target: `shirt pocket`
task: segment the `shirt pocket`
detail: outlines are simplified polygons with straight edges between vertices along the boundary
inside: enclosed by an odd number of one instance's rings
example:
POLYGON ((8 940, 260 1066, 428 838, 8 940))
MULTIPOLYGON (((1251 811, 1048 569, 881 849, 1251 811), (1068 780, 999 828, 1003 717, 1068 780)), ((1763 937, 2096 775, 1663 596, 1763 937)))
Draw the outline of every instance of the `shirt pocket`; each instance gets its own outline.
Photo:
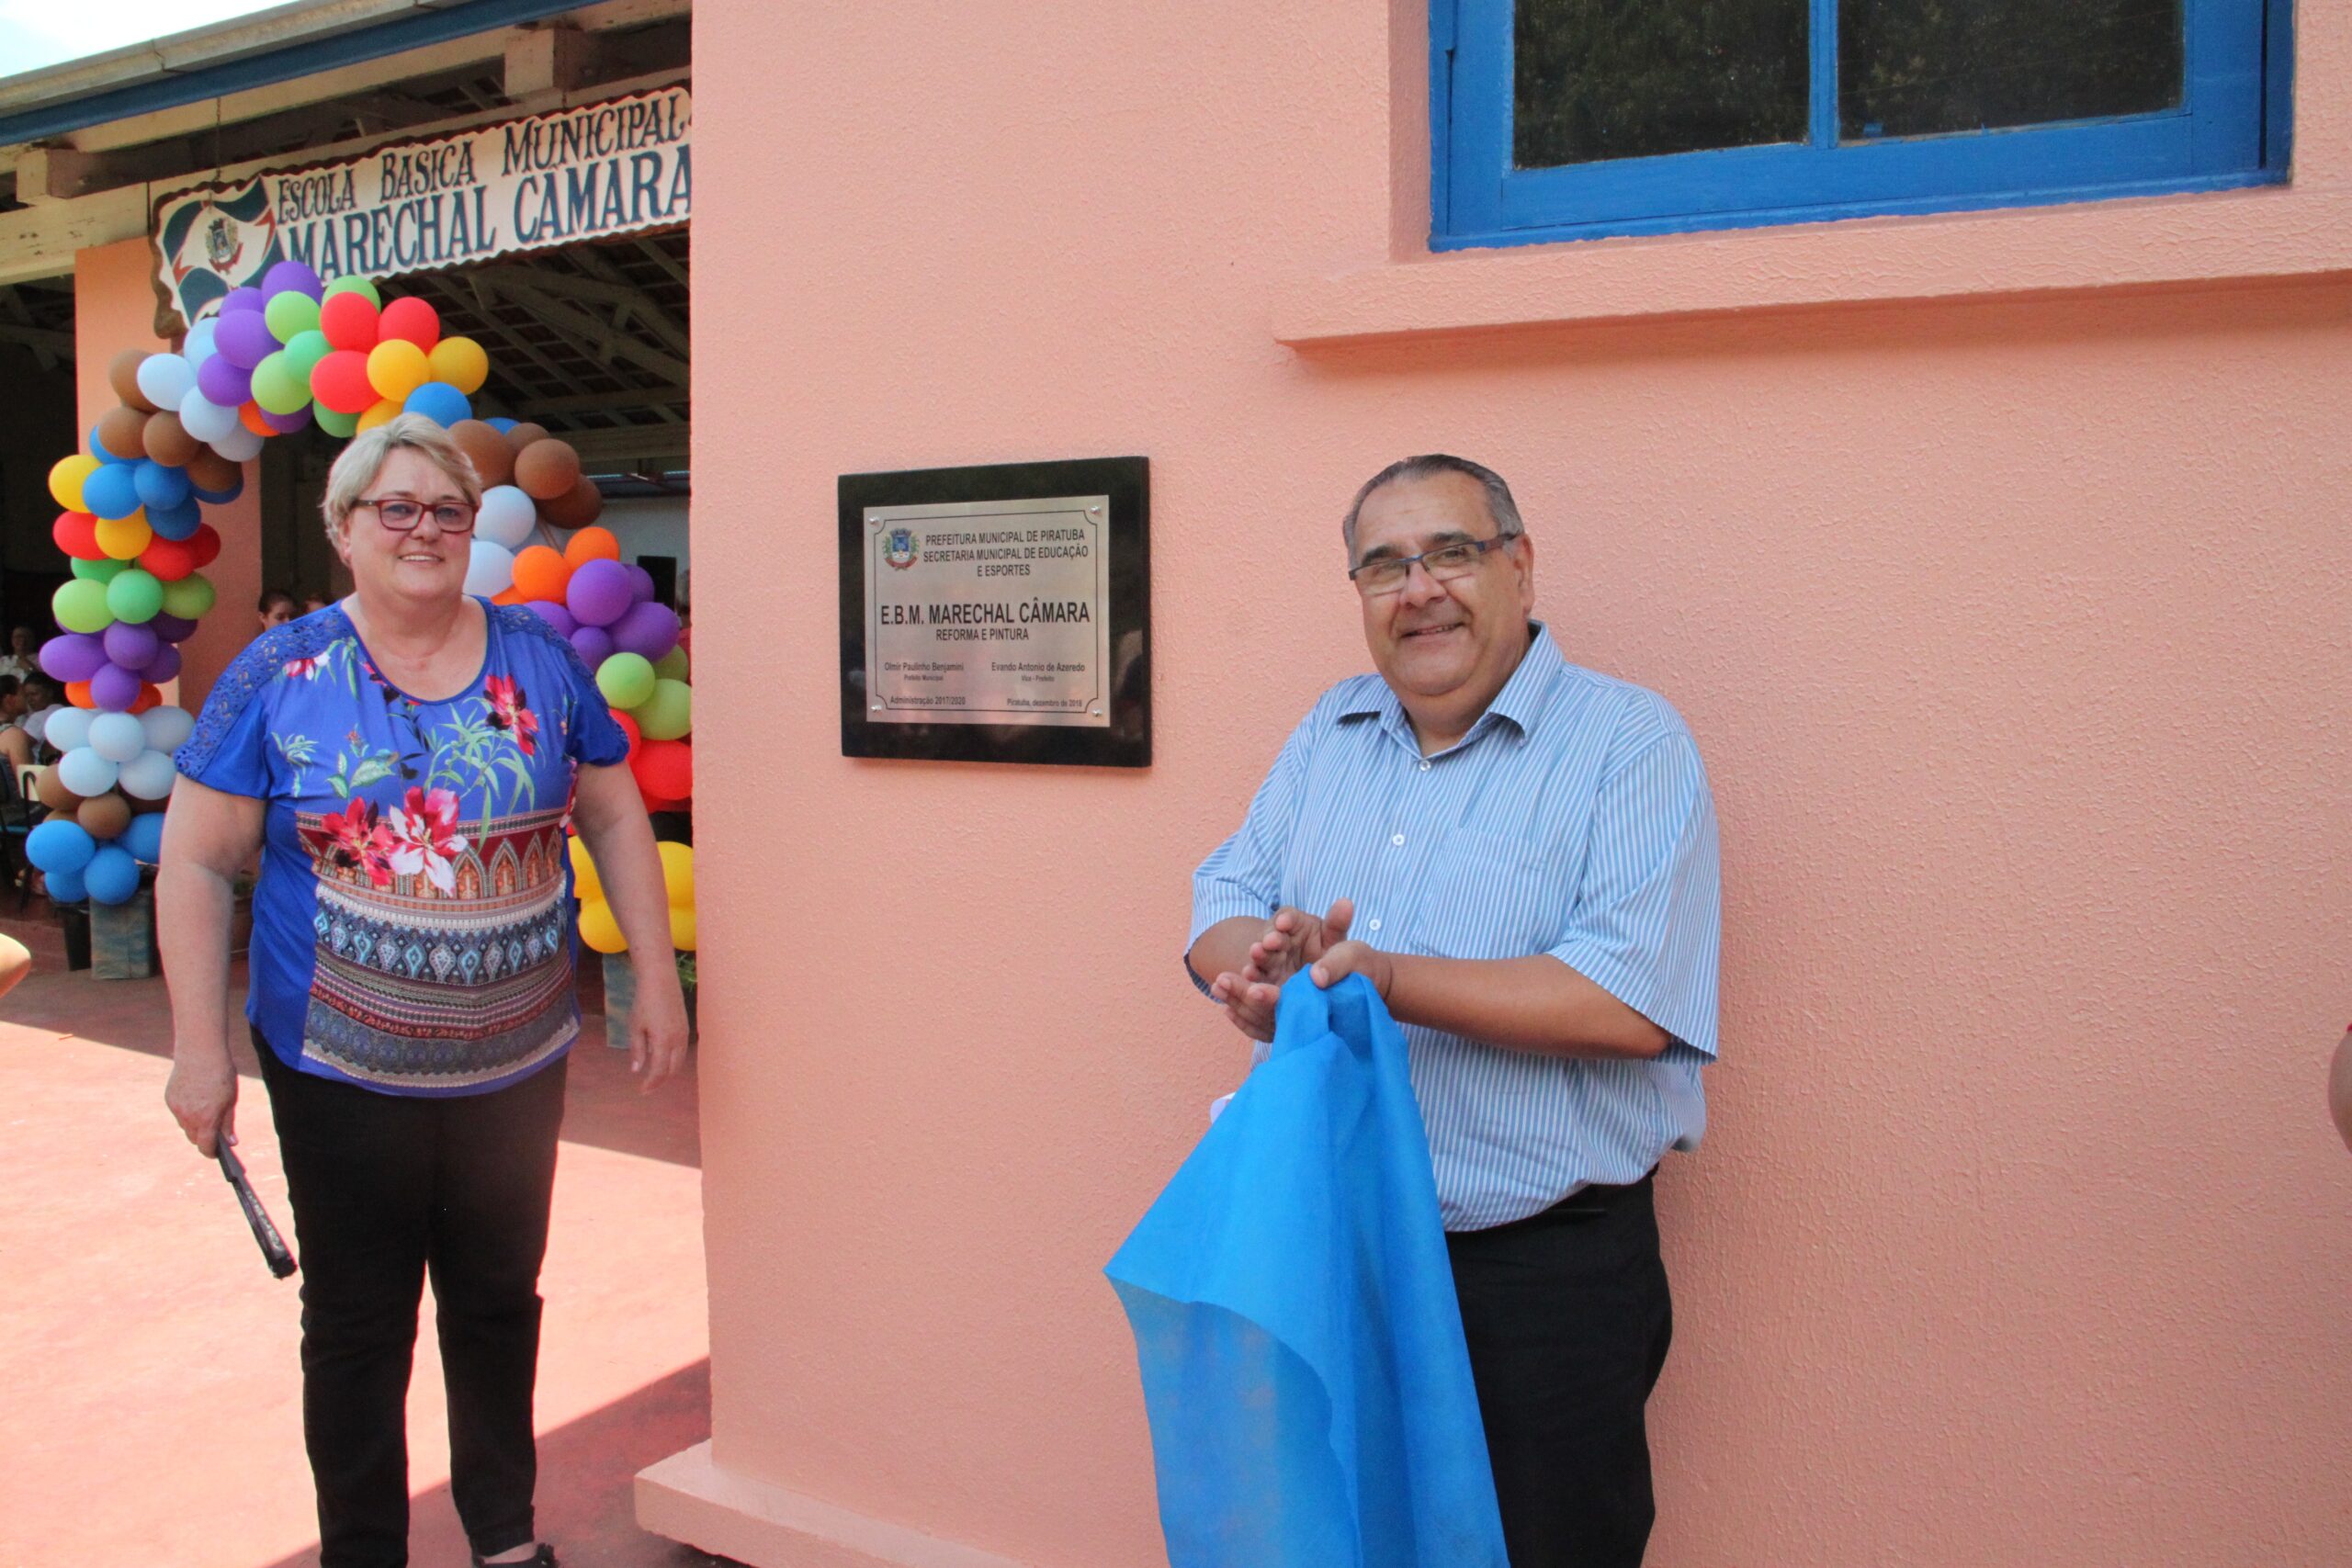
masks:
POLYGON ((1528 840, 1464 829, 1448 833, 1431 863, 1429 896, 1414 931, 1416 950, 1430 955, 1471 959, 1517 958, 1544 953, 1557 942, 1568 898, 1559 869, 1546 863, 1544 846, 1528 840))

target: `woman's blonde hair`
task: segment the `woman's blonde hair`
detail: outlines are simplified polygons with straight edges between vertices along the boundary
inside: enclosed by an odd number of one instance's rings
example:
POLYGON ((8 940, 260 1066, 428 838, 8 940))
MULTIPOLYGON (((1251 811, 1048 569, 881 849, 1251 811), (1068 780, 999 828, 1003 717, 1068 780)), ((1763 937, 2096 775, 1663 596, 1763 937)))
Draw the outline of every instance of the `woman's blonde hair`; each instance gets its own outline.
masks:
POLYGON ((414 450, 439 468, 457 485, 468 503, 479 506, 482 487, 470 460, 443 427, 420 414, 403 413, 356 437, 335 459, 330 470, 321 510, 331 539, 340 537, 350 514, 395 451, 414 450))

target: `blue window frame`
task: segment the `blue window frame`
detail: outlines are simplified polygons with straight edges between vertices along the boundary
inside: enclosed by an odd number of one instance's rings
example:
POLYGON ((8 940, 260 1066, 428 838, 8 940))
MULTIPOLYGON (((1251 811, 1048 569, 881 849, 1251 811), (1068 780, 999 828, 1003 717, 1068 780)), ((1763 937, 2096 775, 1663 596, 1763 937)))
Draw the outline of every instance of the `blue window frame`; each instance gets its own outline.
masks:
POLYGON ((2181 90, 2177 104, 2154 112, 1939 134, 1840 139, 1838 0, 1807 0, 1808 126, 1804 140, 1533 167, 1516 167, 1514 153, 1514 0, 1432 0, 1431 25, 1432 249, 1443 250, 1677 231, 1753 226, 1867 215, 2001 207, 2231 187, 2281 181, 2288 174, 2291 0, 2182 0, 2181 90))

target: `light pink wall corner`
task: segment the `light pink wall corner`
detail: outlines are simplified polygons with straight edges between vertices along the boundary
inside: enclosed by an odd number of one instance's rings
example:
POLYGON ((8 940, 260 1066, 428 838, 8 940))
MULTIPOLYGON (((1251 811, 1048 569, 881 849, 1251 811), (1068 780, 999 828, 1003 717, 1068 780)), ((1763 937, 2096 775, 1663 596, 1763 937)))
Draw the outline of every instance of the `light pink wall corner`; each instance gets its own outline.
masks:
MULTIPOLYGON (((697 6, 696 530, 697 585, 705 1152, 715 1388, 708 1495, 786 1497, 1035 1568, 1135 1568, 1160 1561, 1145 1426, 1125 1325, 1099 1269, 1247 1058, 1178 973, 1191 867, 1232 825, 1283 736, 1321 686, 1363 666, 1335 520, 1354 483, 1409 450, 1464 451, 1510 474, 1540 542, 1542 605, 1574 659, 1657 686, 1690 718, 1713 773, 1726 851, 1724 1055, 1708 1146, 1661 1179, 1679 1337, 1655 1409, 1662 1565, 2352 1562, 2352 1166, 2324 1116, 2324 1064, 2352 1010, 2352 649, 2346 418, 2352 284, 2334 274, 2238 287, 1766 311, 1295 355, 1271 337, 1274 301, 1305 280, 1396 253, 1391 10, 1351 6, 1097 7, 998 4, 803 10, 788 30, 747 0, 697 6), (1127 452, 1151 457, 1158 765, 1143 773, 846 761, 837 740, 834 477, 849 470, 1127 452)), ((2309 189, 2352 187, 2352 16, 2305 6, 2300 123, 2309 189)), ((1752 266, 1803 268, 1818 247, 1768 231, 1741 239, 1752 266)))

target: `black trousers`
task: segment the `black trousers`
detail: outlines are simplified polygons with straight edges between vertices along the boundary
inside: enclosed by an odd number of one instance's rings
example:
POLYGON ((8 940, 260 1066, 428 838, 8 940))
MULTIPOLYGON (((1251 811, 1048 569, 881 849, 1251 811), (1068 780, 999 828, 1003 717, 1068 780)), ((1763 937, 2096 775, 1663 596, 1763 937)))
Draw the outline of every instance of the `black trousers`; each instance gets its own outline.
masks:
POLYGON ((567 1065, 561 1060, 520 1083, 486 1094, 439 1099, 394 1096, 295 1072, 256 1037, 288 1183, 301 1269, 304 1436, 318 1493, 322 1568, 399 1568, 407 1562, 409 1491, 404 1419, 423 1281, 432 1277, 447 1393, 454 1503, 476 1554, 492 1555, 535 1540, 533 1400, 541 1314, 537 1279, 544 1254, 567 1065))
POLYGON ((1656 1514, 1644 1407, 1664 1365, 1671 1337, 1671 1305, 1653 1208, 1650 1177, 1628 1187, 1589 1188, 1535 1216, 1483 1231, 1449 1233, 1449 1250, 1512 1568, 1638 1568, 1656 1514))

